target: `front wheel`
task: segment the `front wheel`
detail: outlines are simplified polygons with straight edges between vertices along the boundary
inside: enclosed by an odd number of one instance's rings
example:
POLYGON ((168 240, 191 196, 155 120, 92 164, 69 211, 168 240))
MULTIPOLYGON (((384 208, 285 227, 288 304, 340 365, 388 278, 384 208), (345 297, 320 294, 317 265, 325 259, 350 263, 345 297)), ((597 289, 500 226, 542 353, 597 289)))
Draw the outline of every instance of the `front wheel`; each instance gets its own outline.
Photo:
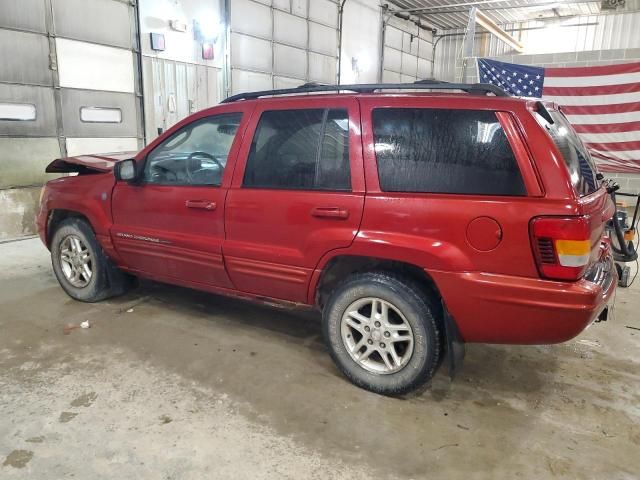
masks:
POLYGON ((53 234, 50 247, 53 270, 61 286, 69 296, 77 300, 87 302, 96 302, 125 292, 131 284, 131 278, 112 264, 102 250, 91 228, 87 222, 78 218, 69 218, 62 221, 53 234))
POLYGON ((416 389, 428 382, 432 377, 439 364, 442 344, 434 310, 425 294, 412 280, 398 275, 383 273, 364 273, 351 276, 338 286, 331 295, 323 311, 323 331, 332 357, 344 375, 356 385, 379 394, 390 395, 400 395, 416 389))

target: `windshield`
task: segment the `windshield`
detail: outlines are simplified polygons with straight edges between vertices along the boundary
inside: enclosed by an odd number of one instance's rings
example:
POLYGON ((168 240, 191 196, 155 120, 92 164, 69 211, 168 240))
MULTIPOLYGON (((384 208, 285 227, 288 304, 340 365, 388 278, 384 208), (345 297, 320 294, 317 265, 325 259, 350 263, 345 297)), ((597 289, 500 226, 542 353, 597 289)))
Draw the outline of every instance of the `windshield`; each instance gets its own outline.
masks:
POLYGON ((547 110, 553 120, 553 124, 551 124, 543 117, 536 112, 536 117, 539 123, 546 128, 562 156, 570 174, 571 182, 577 194, 582 197, 590 194, 596 191, 599 187, 599 183, 596 178, 597 170, 594 162, 585 146, 567 119, 560 111, 554 110, 547 110))

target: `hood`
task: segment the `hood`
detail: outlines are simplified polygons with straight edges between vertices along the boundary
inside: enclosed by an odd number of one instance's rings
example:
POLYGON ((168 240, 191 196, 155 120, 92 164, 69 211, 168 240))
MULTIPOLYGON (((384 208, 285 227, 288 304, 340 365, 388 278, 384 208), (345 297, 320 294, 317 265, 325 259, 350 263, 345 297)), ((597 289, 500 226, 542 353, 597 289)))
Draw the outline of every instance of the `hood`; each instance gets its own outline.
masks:
POLYGON ((45 172, 50 173, 65 173, 76 172, 80 173, 93 172, 107 172, 111 171, 116 163, 122 160, 133 158, 137 152, 118 152, 116 153, 95 154, 89 155, 83 155, 61 158, 55 160, 46 167, 45 172))

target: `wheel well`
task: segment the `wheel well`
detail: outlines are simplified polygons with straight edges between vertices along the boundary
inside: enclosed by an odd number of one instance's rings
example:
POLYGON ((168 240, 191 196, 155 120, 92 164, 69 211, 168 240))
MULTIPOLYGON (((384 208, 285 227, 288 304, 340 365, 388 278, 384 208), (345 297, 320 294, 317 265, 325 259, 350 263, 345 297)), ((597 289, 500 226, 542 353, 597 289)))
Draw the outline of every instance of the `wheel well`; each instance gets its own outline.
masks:
POLYGON ((410 263, 373 257, 359 256, 344 256, 336 257, 330 260, 324 268, 316 289, 315 301, 318 306, 322 309, 327 299, 340 281, 349 275, 356 273, 361 273, 373 271, 382 271, 398 273, 410 278, 423 289, 425 294, 438 301, 438 304, 433 306, 440 311, 440 301, 441 296, 432 278, 421 268, 410 263))
POLYGON ((78 212, 69 210, 59 209, 55 209, 50 212, 48 219, 46 231, 47 233, 47 246, 50 246, 51 241, 56 230, 61 222, 69 218, 77 218, 85 220, 90 225, 88 218, 84 215, 78 212))

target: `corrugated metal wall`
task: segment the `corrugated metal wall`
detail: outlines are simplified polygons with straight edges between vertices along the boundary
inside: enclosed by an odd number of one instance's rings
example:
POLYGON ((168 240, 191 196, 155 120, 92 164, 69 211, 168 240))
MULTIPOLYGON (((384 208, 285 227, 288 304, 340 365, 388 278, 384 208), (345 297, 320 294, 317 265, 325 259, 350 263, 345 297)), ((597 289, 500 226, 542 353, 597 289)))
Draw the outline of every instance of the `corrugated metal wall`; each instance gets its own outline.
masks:
MULTIPOLYGON (((526 47, 525 55, 537 55, 554 53, 636 48, 640 48, 640 13, 625 13, 578 17, 566 20, 561 24, 552 24, 545 28, 540 28, 542 23, 535 21, 502 26, 522 42, 526 47)), ((463 35, 461 30, 438 32, 447 35, 455 34, 455 36, 436 37, 435 74, 436 78, 451 81, 462 81, 463 35)), ((515 53, 505 44, 490 34, 476 35, 474 56, 496 57, 515 53)))

